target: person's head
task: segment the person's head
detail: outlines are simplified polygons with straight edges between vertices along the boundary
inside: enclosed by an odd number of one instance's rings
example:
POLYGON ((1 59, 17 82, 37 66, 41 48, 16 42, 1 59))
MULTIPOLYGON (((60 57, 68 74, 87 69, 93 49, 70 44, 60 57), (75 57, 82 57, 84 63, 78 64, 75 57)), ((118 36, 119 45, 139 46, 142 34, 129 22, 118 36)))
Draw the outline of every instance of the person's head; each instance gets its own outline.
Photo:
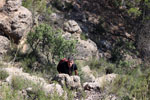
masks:
POLYGON ((74 62, 73 59, 73 57, 68 57, 68 66, 71 67, 74 62))

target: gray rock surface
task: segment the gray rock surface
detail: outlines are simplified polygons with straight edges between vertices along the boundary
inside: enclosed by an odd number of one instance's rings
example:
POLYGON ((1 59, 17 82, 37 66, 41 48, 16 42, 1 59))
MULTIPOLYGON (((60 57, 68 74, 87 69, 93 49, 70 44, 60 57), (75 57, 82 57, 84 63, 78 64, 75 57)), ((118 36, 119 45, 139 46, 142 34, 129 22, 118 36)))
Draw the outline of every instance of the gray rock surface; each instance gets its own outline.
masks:
POLYGON ((19 42, 19 40, 29 32, 32 24, 32 15, 30 11, 22 6, 21 5, 21 0, 6 0, 5 5, 3 7, 2 11, 0 11, 0 32, 2 32, 13 39, 15 42, 19 42))
POLYGON ((2 9, 5 4, 5 0, 1 0, 0 3, 0 11, 2 9))
POLYGON ((73 20, 70 20, 64 23, 64 30, 71 33, 81 33, 82 31, 80 27, 77 22, 73 20))
POLYGON ((83 73, 83 79, 87 81, 85 82, 94 82, 95 81, 95 77, 89 67, 90 66, 84 66, 86 67, 82 67, 81 70, 83 73))
POLYGON ((83 85, 84 89, 87 90, 95 90, 95 91, 103 89, 105 87, 106 87, 107 84, 111 84, 113 81, 117 76, 117 74, 107 74, 109 75, 105 75, 101 77, 97 78, 96 78, 95 82, 85 82, 83 85))
POLYGON ((88 39, 87 41, 83 40, 78 40, 77 49, 76 47, 78 54, 77 52, 76 59, 83 60, 88 60, 94 57, 97 58, 99 58, 99 54, 97 46, 92 40, 88 39))
POLYGON ((42 87, 42 89, 46 94, 50 94, 59 93, 57 94, 61 96, 61 94, 62 96, 64 92, 62 88, 59 84, 53 84, 55 83, 51 84, 48 84, 43 78, 35 76, 31 76, 30 74, 26 73, 23 72, 22 69, 17 68, 13 67, 10 67, 6 68, 0 69, 5 71, 8 72, 9 75, 7 79, 6 80, 10 85, 12 81, 12 77, 17 76, 15 77, 19 77, 19 76, 25 79, 26 80, 28 80, 34 83, 35 84, 37 84, 42 87))
POLYGON ((61 86, 65 86, 69 88, 76 89, 81 89, 81 85, 80 78, 79 76, 70 76, 67 74, 58 74, 58 76, 57 74, 53 80, 57 81, 61 86))
POLYGON ((5 11, 7 11, 9 13, 13 11, 17 11, 18 9, 19 8, 20 8, 22 4, 22 0, 6 0, 6 4, 4 5, 5 7, 4 6, 5 11))
POLYGON ((5 37, 4 36, 0 36, 0 59, 2 59, 2 57, 8 50, 10 45, 8 44, 10 44, 10 40, 9 40, 5 37))

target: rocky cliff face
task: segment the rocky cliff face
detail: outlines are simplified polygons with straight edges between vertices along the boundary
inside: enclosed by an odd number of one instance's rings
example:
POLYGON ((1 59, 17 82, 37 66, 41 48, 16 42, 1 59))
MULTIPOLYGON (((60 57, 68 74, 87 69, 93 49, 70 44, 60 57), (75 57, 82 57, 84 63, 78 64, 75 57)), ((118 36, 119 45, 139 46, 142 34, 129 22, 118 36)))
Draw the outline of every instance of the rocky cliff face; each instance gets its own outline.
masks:
POLYGON ((17 43, 19 42, 19 40, 29 32, 32 25, 32 15, 30 11, 22 6, 21 7, 22 1, 20 0, 3 0, 1 4, 0 5, 1 10, 0 11, 0 33, 6 36, 11 38, 11 39, 17 43))

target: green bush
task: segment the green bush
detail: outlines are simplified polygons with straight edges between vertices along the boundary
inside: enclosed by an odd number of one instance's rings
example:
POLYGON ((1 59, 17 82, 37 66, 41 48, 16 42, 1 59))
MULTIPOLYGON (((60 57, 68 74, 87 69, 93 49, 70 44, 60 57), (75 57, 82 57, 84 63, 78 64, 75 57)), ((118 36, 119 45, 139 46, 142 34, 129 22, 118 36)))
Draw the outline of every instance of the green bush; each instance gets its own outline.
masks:
POLYGON ((125 60, 123 58, 125 54, 133 55, 137 55, 138 57, 139 53, 138 50, 137 50, 134 42, 132 41, 126 40, 118 39, 114 45, 111 51, 112 58, 111 59, 112 62, 118 63, 123 60, 125 60))
POLYGON ((116 65, 110 62, 103 58, 99 58, 101 59, 92 59, 87 62, 85 62, 85 65, 89 65, 90 69, 94 71, 95 72, 95 76, 100 76, 104 74, 109 74, 113 73, 116 68, 116 65))
POLYGON ((46 8, 46 0, 23 0, 22 5, 27 8, 31 11, 33 12, 31 13, 36 12, 45 12, 46 8))
POLYGON ((2 80, 6 79, 9 75, 6 71, 0 70, 0 80, 2 80))
POLYGON ((20 96, 19 91, 13 90, 10 88, 12 87, 5 84, 4 83, 0 89, 0 100, 25 100, 23 97, 23 95, 21 95, 20 96))
POLYGON ((75 53, 76 41, 72 40, 66 40, 62 37, 60 29, 56 31, 52 29, 49 25, 45 24, 42 24, 37 27, 36 27, 34 31, 30 32, 27 37, 27 41, 31 48, 32 48, 33 52, 38 53, 40 52, 41 53, 46 56, 49 63, 54 63, 54 60, 58 60, 57 61, 61 58, 71 55, 73 55, 75 53), (51 58, 51 62, 50 60, 51 58))
POLYGON ((131 16, 136 17, 141 15, 141 10, 140 12, 139 8, 131 8, 128 10, 128 14, 131 16))
POLYGON ((117 96, 123 98, 120 100, 133 100, 134 97, 137 100, 147 100, 148 98, 147 92, 149 91, 146 77, 145 76, 141 76, 135 77, 131 75, 125 75, 117 78, 116 79, 113 84, 112 89, 111 88, 110 93, 116 94, 117 96))
POLYGON ((43 18, 44 18, 42 21, 48 22, 46 21, 50 19, 50 15, 53 11, 51 7, 47 5, 48 3, 48 1, 46 0, 23 0, 23 4, 22 5, 27 8, 32 12, 33 19, 36 21, 38 20, 37 17, 37 16, 41 15, 42 17, 43 18))

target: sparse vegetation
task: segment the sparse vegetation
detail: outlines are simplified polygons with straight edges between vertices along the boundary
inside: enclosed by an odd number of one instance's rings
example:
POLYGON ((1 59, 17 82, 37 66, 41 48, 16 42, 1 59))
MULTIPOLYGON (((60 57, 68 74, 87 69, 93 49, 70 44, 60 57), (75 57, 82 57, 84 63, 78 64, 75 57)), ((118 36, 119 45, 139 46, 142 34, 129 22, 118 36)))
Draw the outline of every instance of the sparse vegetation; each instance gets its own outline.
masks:
POLYGON ((9 86, 5 84, 3 84, 0 89, 0 99, 3 100, 19 100, 17 99, 22 100, 26 100, 24 99, 23 99, 23 95, 19 94, 19 91, 13 90, 12 90, 11 86, 9 86))
MULTIPOLYGON (((67 40, 62 37, 62 30, 57 28, 63 25, 56 25, 59 24, 59 18, 64 21, 66 20, 73 19, 79 21, 82 31, 87 31, 87 35, 83 33, 80 34, 80 38, 83 40, 91 39, 97 42, 97 45, 101 47, 99 48, 102 53, 110 53, 111 58, 90 59, 89 61, 85 61, 85 64, 80 64, 80 60, 77 64, 78 68, 78 73, 81 79, 81 83, 86 82, 86 80, 83 80, 83 74, 81 71, 81 66, 89 65, 94 74, 94 76, 99 77, 105 74, 109 74, 114 73, 119 75, 114 81, 107 91, 104 91, 106 87, 102 87, 101 92, 105 92, 108 94, 114 94, 122 100, 150 100, 150 72, 149 63, 142 62, 146 64, 137 64, 131 59, 126 60, 124 56, 128 55, 134 58, 142 57, 140 56, 143 55, 139 53, 136 46, 137 38, 139 32, 139 28, 143 28, 140 26, 144 26, 143 30, 146 38, 148 32, 144 25, 150 20, 149 12, 150 6, 150 0, 85 0, 74 0, 69 2, 62 0, 23 0, 23 6, 27 8, 31 11, 33 16, 33 20, 39 22, 39 24, 33 23, 37 26, 32 29, 27 36, 27 44, 29 44, 31 51, 25 54, 21 54, 18 49, 17 45, 12 43, 10 49, 6 55, 4 55, 3 61, 16 63, 21 61, 21 67, 27 72, 33 74, 37 74, 44 78, 46 77, 48 82, 54 75, 58 74, 56 67, 57 62, 62 58, 72 55, 76 52, 76 40, 67 40), (100 45, 101 40, 107 40, 110 44, 109 48, 100 45), (53 17, 59 17, 53 23, 50 15, 54 12, 54 8, 56 12, 53 17), (83 29, 84 27, 89 29, 83 29), (74 14, 76 15, 74 18, 74 14)), ((34 83, 19 76, 13 77, 11 86, 8 84, 0 84, 0 100, 61 100, 65 100, 64 95, 60 96, 55 92, 54 94, 46 95, 39 85, 35 84, 34 83), (27 94, 28 98, 24 97, 21 93, 21 91, 32 86, 33 92, 27 94)), ((73 91, 64 87, 63 89, 67 94, 68 100, 74 100, 74 91, 73 91)), ((0 70, 0 83, 8 77, 8 73, 6 71, 0 70)), ((0 62, 0 69, 7 66, 0 62)), ((146 50, 148 46, 146 43, 145 47, 139 47, 146 50)), ((84 91, 80 94, 84 97, 84 91)), ((3 33, 0 27, 0 34, 3 33)), ((148 41, 143 39, 144 43, 148 41)), ((149 55, 146 52, 145 55, 149 55)))
POLYGON ((5 79, 9 76, 7 72, 3 70, 0 70, 0 80, 4 80, 5 79))
POLYGON ((84 40, 88 40, 88 37, 85 33, 81 33, 80 36, 81 39, 84 40))
POLYGON ((12 79, 12 84, 11 84, 14 89, 17 90, 22 90, 34 85, 35 84, 31 82, 33 81, 30 81, 21 77, 22 76, 13 76, 12 79))
POLYGON ((42 24, 37 27, 36 27, 34 31, 33 31, 28 34, 27 41, 32 49, 34 53, 38 53, 39 52, 43 54, 47 58, 47 62, 52 64, 53 62, 54 64, 54 60, 57 60, 58 62, 59 59, 69 55, 73 55, 74 51, 75 53, 76 41, 72 40, 65 40, 61 35, 61 31, 59 30, 56 31, 52 29, 49 25, 45 24, 42 24))

